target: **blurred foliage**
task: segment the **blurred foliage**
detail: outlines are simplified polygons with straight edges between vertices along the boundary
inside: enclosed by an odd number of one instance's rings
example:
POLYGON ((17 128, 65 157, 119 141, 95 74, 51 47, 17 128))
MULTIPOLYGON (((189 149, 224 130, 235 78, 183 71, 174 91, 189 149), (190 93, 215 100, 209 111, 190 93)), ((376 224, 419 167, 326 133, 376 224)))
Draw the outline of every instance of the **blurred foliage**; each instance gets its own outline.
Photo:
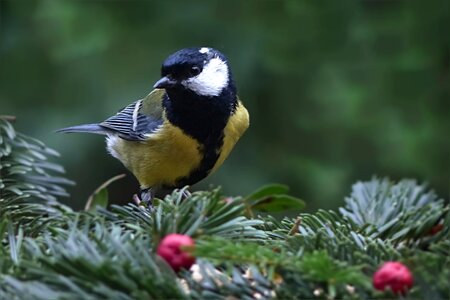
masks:
MULTIPOLYGON (((71 206, 79 208, 98 185, 112 176, 123 172, 123 166, 105 153, 102 139, 98 136, 78 135, 64 136, 51 133, 57 128, 102 120, 127 104, 145 95, 159 76, 160 64, 167 55, 183 47, 208 45, 220 49, 228 56, 237 81, 240 94, 251 114, 251 127, 220 171, 195 188, 203 188, 209 184, 222 185, 227 194, 245 194, 268 182, 282 182, 290 186, 293 194, 305 200, 309 210, 334 207, 349 191, 345 188, 357 179, 368 178, 373 174, 388 175, 393 178, 412 177, 429 181, 439 194, 447 194, 449 179, 449 38, 449 1, 274 1, 217 1, 2 1, 0 5, 0 113, 18 116, 17 128, 44 141, 62 153, 62 164, 66 166, 70 178, 79 184, 72 190, 71 206)), ((130 176, 112 185, 113 202, 126 202, 137 189, 136 181, 130 176)))
MULTIPOLYGON (((58 201, 54 196, 62 196, 68 181, 61 177, 62 167, 51 160, 57 153, 39 141, 16 131, 9 116, 0 116, 0 292, 0 299, 38 299, 42 300, 71 299, 253 299, 448 299, 450 268, 450 220, 449 205, 443 206, 443 200, 432 191, 412 180, 393 182, 386 178, 358 182, 352 186, 352 193, 338 211, 325 210, 277 219, 271 213, 281 211, 279 206, 261 204, 260 199, 282 198, 287 188, 282 185, 266 186, 246 197, 225 197, 219 189, 189 193, 184 189, 176 190, 149 208, 143 204, 113 205, 106 209, 107 195, 100 201, 95 199, 117 176, 100 186, 89 201, 85 211, 76 212, 58 201), (402 294, 395 297, 388 291, 375 291, 369 280, 382 262, 400 259, 412 272, 415 283, 405 298, 402 294), (196 246, 188 249, 196 258, 196 264, 176 274, 157 253, 162 238, 170 233, 180 233, 192 236, 196 246), (248 211, 264 207, 268 214, 247 217, 248 211), (397 228, 389 224, 396 220, 397 228), (378 220, 385 220, 386 224, 380 224, 378 220)), ((291 197, 281 200, 285 203, 302 202, 291 197)))

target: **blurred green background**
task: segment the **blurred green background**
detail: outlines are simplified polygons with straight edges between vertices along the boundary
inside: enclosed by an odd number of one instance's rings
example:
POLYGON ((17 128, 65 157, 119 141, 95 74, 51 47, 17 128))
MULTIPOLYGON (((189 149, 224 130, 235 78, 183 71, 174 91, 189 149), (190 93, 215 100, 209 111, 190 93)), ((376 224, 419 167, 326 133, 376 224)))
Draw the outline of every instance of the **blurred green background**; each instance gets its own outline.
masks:
MULTIPOLYGON (((119 162, 106 154, 101 136, 54 134, 55 129, 72 125, 101 121, 129 103, 146 95, 158 78, 161 63, 171 53, 181 48, 193 46, 212 46, 224 52, 228 57, 238 85, 239 92, 251 115, 251 127, 222 168, 207 180, 195 186, 193 190, 220 185, 228 195, 246 194, 266 183, 279 182, 289 185, 293 194, 305 200, 309 210, 336 207, 349 192, 351 183, 375 174, 392 178, 411 177, 428 182, 442 197, 447 197, 450 176, 449 135, 449 37, 449 1, 172 1, 0 1, 0 114, 16 115, 18 129, 45 142, 62 154, 59 160, 67 169, 67 176, 77 182, 77 186, 69 189, 73 196, 66 202, 79 209, 92 191, 106 179, 125 171, 119 162)), ((126 203, 139 187, 131 174, 110 188, 114 203, 126 203)))

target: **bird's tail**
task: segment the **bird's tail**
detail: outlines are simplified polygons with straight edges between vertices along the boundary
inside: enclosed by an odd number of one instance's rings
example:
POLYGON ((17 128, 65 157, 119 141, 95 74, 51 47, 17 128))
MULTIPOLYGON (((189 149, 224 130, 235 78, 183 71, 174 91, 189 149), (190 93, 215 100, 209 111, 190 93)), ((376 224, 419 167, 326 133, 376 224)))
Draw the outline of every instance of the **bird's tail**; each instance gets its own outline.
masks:
POLYGON ((105 135, 109 133, 108 129, 103 127, 98 124, 85 124, 81 125, 75 126, 59 129, 55 132, 62 133, 89 133, 105 135))

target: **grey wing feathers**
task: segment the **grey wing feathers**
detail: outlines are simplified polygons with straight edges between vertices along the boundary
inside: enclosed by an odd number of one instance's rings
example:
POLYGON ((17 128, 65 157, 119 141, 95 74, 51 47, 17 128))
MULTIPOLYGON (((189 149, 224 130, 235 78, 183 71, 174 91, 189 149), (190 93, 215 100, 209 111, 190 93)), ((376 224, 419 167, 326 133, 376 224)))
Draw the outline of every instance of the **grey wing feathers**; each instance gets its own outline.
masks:
POLYGON ((107 119, 99 125, 118 134, 121 138, 132 141, 140 141, 145 140, 145 135, 154 132, 163 122, 163 120, 159 118, 157 119, 143 114, 139 111, 142 107, 142 99, 129 105, 120 111, 114 116, 107 119))
POLYGON ((158 128, 163 123, 162 116, 149 116, 139 112, 142 107, 143 100, 139 100, 127 106, 121 110, 115 115, 98 124, 87 124, 65 128, 57 130, 57 132, 71 133, 76 132, 83 132, 107 135, 108 134, 115 134, 126 140, 133 141, 141 141, 145 140, 145 136, 150 133, 155 132, 158 128))
POLYGON ((110 133, 112 133, 112 131, 99 125, 100 124, 85 124, 81 125, 75 126, 59 129, 55 131, 57 132, 66 133, 71 133, 80 132, 80 133, 84 132, 89 133, 100 134, 104 135, 110 133))

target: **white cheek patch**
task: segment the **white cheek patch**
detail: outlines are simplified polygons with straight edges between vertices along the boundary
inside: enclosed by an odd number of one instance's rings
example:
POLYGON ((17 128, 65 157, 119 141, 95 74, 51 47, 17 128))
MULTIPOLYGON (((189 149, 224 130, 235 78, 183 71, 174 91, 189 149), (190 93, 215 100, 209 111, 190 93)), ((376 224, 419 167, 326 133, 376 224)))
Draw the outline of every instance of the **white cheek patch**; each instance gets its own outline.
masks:
POLYGON ((209 48, 205 47, 203 47, 198 51, 203 54, 204 54, 209 52, 209 48))
POLYGON ((182 82, 185 87, 195 92, 196 94, 204 96, 218 96, 222 91, 228 84, 229 78, 229 73, 227 64, 219 58, 215 57, 208 62, 204 67, 201 73, 194 77, 188 79, 182 82))

